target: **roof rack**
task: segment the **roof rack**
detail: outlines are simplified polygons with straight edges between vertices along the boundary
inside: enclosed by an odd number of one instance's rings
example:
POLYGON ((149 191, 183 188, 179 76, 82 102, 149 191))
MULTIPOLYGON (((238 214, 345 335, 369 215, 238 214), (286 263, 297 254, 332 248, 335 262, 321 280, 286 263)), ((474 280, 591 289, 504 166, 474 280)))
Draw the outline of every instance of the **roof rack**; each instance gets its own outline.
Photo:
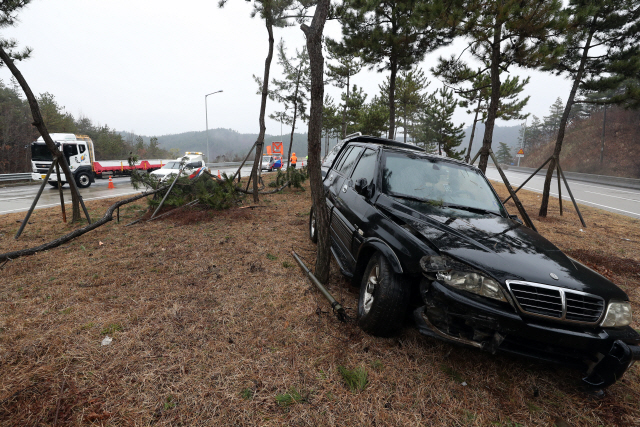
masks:
POLYGON ((415 145, 405 143, 389 139, 365 135, 359 135, 352 138, 347 137, 344 142, 367 142, 374 143, 408 149, 423 151, 421 148, 415 145))

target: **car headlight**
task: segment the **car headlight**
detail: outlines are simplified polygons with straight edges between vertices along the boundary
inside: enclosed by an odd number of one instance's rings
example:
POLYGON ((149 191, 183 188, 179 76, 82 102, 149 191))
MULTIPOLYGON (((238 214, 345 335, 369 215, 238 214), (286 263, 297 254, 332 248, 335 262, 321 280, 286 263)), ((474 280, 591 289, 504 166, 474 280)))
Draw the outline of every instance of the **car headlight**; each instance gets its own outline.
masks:
POLYGON ((619 327, 626 326, 630 324, 632 319, 631 307, 629 302, 610 302, 607 308, 607 312, 603 321, 601 324, 602 327, 619 327))
POLYGON ((498 282, 490 278, 475 272, 469 272, 450 270, 451 271, 439 272, 436 275, 436 279, 444 284, 454 288, 467 291, 475 294, 505 302, 507 301, 498 282))

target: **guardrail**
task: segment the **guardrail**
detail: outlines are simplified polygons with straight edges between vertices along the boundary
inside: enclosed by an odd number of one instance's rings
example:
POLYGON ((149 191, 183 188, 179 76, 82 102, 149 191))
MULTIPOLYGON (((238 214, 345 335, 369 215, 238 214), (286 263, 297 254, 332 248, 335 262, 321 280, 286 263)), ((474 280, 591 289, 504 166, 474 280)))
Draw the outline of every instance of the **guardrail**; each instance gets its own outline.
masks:
POLYGON ((31 180, 31 173, 15 173, 13 174, 0 174, 0 182, 3 181, 14 181, 31 180))

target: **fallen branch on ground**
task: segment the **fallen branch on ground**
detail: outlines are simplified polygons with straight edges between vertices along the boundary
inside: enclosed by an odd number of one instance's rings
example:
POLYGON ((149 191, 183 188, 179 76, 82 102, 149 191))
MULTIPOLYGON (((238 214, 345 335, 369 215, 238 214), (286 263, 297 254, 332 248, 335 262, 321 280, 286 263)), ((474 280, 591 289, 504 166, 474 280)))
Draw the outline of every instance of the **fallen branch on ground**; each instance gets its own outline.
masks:
POLYGON ((99 220, 82 228, 75 230, 68 234, 52 241, 36 247, 0 254, 0 262, 11 260, 24 256, 34 255, 35 253, 54 248, 59 246, 71 240, 97 228, 105 224, 113 219, 113 212, 119 207, 160 191, 160 189, 149 191, 127 199, 119 201, 109 207, 103 217, 99 220))

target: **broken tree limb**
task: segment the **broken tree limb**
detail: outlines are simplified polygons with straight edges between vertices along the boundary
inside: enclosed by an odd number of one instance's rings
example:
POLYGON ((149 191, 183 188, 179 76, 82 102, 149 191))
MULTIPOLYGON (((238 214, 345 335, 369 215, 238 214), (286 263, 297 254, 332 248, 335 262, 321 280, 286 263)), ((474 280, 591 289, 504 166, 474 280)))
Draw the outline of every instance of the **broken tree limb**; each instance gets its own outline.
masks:
POLYGON ((173 209, 168 212, 166 212, 161 215, 152 218, 147 221, 148 222, 152 221, 157 219, 168 215, 182 208, 194 205, 198 203, 200 199, 196 199, 186 204, 173 209))
POLYGON ((86 226, 73 231, 59 238, 52 241, 36 247, 0 254, 0 262, 8 260, 12 260, 24 256, 34 255, 35 253, 51 249, 59 246, 71 240, 97 228, 105 224, 113 219, 113 213, 118 207, 132 202, 155 193, 161 189, 152 190, 152 191, 140 194, 124 200, 119 201, 110 206, 103 217, 99 220, 86 226))

